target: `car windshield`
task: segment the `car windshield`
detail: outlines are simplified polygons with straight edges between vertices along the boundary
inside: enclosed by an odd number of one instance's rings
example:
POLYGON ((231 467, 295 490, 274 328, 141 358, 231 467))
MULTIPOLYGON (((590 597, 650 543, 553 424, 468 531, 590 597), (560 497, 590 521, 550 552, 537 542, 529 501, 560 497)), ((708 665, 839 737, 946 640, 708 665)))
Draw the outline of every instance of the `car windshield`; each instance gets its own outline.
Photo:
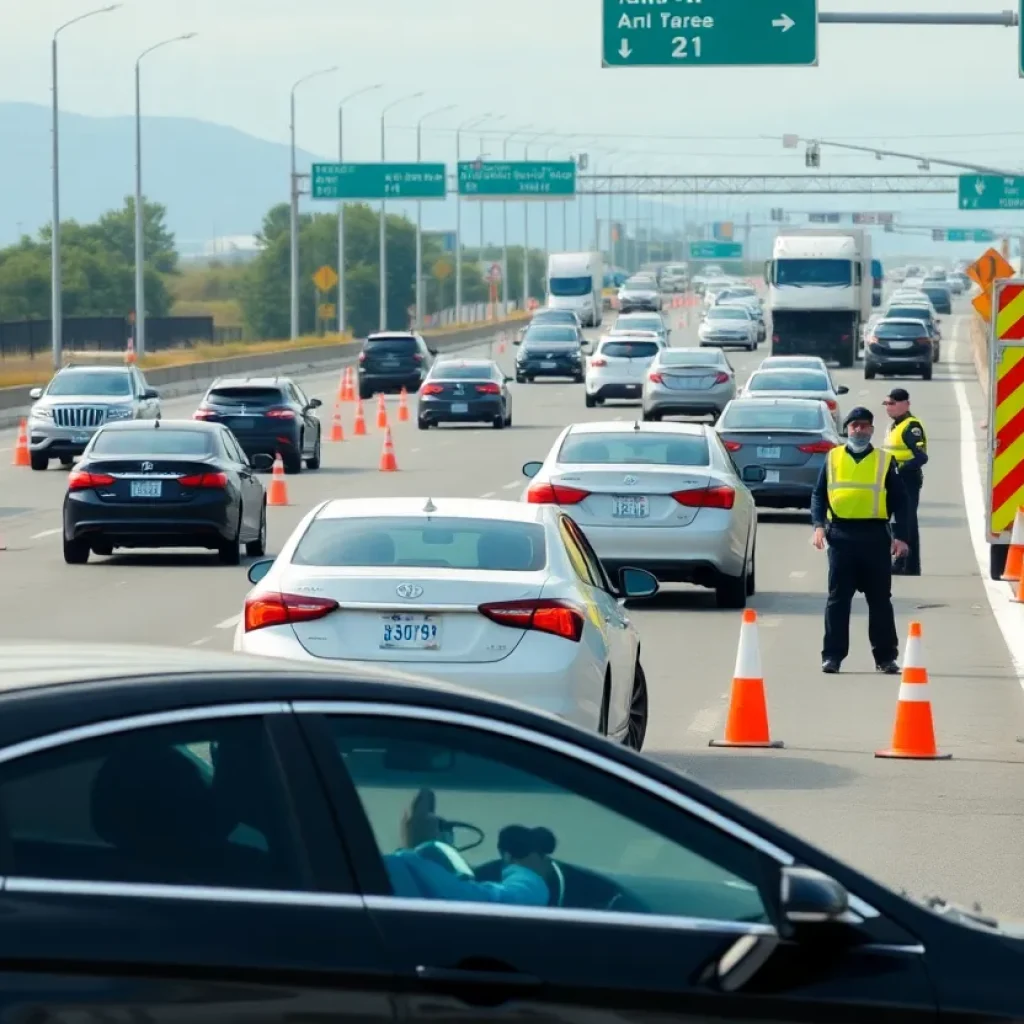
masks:
POLYGON ((563 442, 557 461, 564 464, 609 465, 638 464, 697 467, 709 465, 710 457, 707 439, 702 435, 655 433, 570 433, 563 442))
POLYGON ((589 276, 580 276, 578 277, 553 277, 548 280, 548 287, 551 295, 559 297, 579 297, 590 295, 594 288, 593 279, 589 276))
POLYGON ((900 339, 917 338, 926 333, 926 326, 922 320, 914 323, 893 323, 881 322, 874 328, 875 337, 881 338, 900 339))
POLYGON ((94 456, 162 456, 203 457, 213 453, 212 433, 205 430, 178 430, 166 427, 156 428, 148 426, 142 429, 115 429, 101 430, 94 438, 90 452, 94 456))
POLYGON ((801 359, 798 357, 780 357, 777 359, 769 357, 762 362, 761 369, 771 369, 776 370, 783 369, 796 370, 794 369, 822 370, 821 362, 817 359, 801 359))
POLYGON ((718 349, 706 350, 680 350, 663 350, 659 357, 659 364, 664 367, 681 366, 727 366, 727 361, 723 353, 718 349))
POLYGON ((65 370, 56 375, 47 389, 47 396, 65 396, 80 395, 110 397, 126 397, 133 394, 132 382, 128 373, 113 370, 109 371, 65 370))
POLYGON ((823 392, 829 392, 830 388, 828 379, 824 374, 807 371, 794 371, 773 370, 766 372, 753 374, 748 383, 749 391, 788 391, 793 390, 823 392))
POLYGON ((617 320, 615 326, 616 331, 636 331, 636 330, 657 332, 659 333, 664 330, 664 323, 660 317, 622 317, 617 320))
POLYGON ((430 379, 467 380, 485 380, 497 376, 494 364, 484 363, 448 363, 435 366, 429 375, 430 379))
POLYGON ((302 537, 292 557, 293 564, 328 567, 382 567, 524 572, 542 570, 546 564, 545 531, 541 524, 451 517, 430 517, 333 518, 328 516, 315 519, 302 537))
POLYGON ((802 259, 793 259, 783 258, 775 261, 775 284, 789 286, 840 287, 851 285, 853 261, 849 260, 820 258, 802 259))
POLYGON ((931 311, 927 307, 919 306, 895 306, 889 308, 886 312, 886 316, 890 318, 901 318, 927 320, 931 320, 931 311))
POLYGON ((821 406, 801 403, 771 403, 760 401, 732 403, 726 410, 719 422, 720 429, 727 430, 795 430, 818 431, 825 427, 821 406))
POLYGON ((415 338, 390 338, 386 339, 368 339, 365 346, 365 352, 374 355, 408 355, 418 351, 418 346, 415 338))
POLYGON ((531 324, 564 324, 575 326, 577 321, 576 314, 570 311, 552 310, 538 310, 531 319, 531 324))
POLYGON ((716 306, 707 313, 708 319, 723 320, 750 320, 748 310, 743 306, 716 306))
POLYGON ((578 335, 575 328, 556 325, 542 325, 534 327, 530 327, 524 337, 524 344, 552 342, 578 343, 578 335))
POLYGON ((650 358, 656 355, 661 350, 657 342, 633 341, 610 341, 603 344, 600 351, 601 355, 613 358, 650 358))

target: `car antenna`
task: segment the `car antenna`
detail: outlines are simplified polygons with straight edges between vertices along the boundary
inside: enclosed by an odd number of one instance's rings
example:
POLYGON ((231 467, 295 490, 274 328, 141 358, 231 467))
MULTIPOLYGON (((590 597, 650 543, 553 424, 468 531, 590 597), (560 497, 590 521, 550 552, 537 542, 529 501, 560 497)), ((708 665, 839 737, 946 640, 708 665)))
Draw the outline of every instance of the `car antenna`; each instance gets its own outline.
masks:
POLYGON ((158 417, 154 422, 154 429, 159 429, 160 427, 161 422, 161 418, 158 417))
POLYGON ((431 498, 428 497, 422 511, 429 514, 437 511, 436 507, 433 503, 431 498))
POLYGON ((634 422, 634 431, 639 432, 641 428, 641 423, 639 419, 635 421, 634 422))

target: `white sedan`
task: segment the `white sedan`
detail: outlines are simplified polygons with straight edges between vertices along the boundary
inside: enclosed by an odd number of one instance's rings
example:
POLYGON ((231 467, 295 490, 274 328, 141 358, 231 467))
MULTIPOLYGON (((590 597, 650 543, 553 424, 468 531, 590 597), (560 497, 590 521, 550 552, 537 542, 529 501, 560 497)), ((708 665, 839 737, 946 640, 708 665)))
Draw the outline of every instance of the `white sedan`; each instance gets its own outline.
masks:
POLYGON ((556 506, 474 499, 381 498, 325 501, 306 514, 275 559, 255 562, 249 568, 250 591, 235 636, 234 651, 299 661, 386 664, 431 681, 454 683, 531 706, 641 749, 647 725, 647 686, 639 658, 639 635, 623 604, 626 597, 649 597, 658 591, 657 579, 643 570, 623 570, 614 588, 585 537, 567 513, 556 506))

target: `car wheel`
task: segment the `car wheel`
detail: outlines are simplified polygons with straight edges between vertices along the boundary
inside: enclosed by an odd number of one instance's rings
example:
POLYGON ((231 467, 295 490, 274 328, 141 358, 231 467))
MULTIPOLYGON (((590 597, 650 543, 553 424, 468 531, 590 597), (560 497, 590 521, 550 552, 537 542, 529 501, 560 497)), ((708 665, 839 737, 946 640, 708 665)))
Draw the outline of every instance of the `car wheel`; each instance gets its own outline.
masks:
POLYGON ((933 371, 932 366, 929 365, 923 370, 922 375, 922 379, 926 381, 932 380, 933 375, 933 371))
POLYGON ((104 541, 95 542, 91 545, 91 549, 94 554, 103 557, 110 557, 113 553, 113 546, 111 543, 104 541))
POLYGON ((578 375, 573 378, 573 382, 577 384, 583 384, 585 379, 582 375, 578 375))
POLYGON ((422 418, 418 418, 417 423, 418 429, 422 430, 426 430, 430 428, 430 423, 426 420, 422 418))
POLYGON ((941 358, 941 348, 937 346, 934 351, 933 360, 934 363, 938 363, 941 358))
POLYGON ((754 596, 756 592, 756 538, 751 553, 751 557, 746 578, 746 594, 748 598, 754 596))
POLYGON ((505 425, 506 425, 504 416, 500 414, 492 419, 492 425, 494 429, 504 429, 505 425))
POLYGON ((267 536, 267 508, 265 499, 261 511, 261 516, 259 533, 257 539, 246 543, 246 555, 254 557, 261 557, 266 554, 267 536))
POLYGON ((69 468, 73 465, 73 461, 74 461, 72 456, 65 456, 60 458, 61 465, 65 468, 69 468))
POLYGON ((64 559, 67 564, 78 565, 87 563, 90 553, 90 545, 84 541, 77 539, 69 540, 65 537, 63 543, 63 553, 64 559))
POLYGON ((654 411, 643 410, 642 417, 643 421, 648 422, 656 422, 660 421, 660 414, 654 411))
POLYGON ((744 566, 744 571, 740 576, 734 577, 720 574, 715 586, 717 607, 724 609, 741 609, 746 607, 747 599, 747 586, 748 568, 744 566))
POLYGON ((596 398, 590 394, 585 395, 585 404, 587 408, 594 408, 596 405, 596 398))
POLYGON ((30 455, 30 461, 31 469, 35 471, 47 471, 50 459, 43 454, 38 454, 33 451, 30 455))
POLYGON ((373 396, 372 390, 361 385, 359 388, 359 398, 364 401, 370 400, 373 396))
POLYGON ((521 384, 526 383, 526 378, 524 375, 517 373, 515 378, 515 382, 521 384))
POLYGON ((648 692, 645 674, 639 659, 636 664, 632 691, 630 701, 627 732, 623 742, 625 746, 638 752, 642 750, 647 731, 649 706, 648 701, 648 692))
POLYGON ((506 418, 505 424, 506 422, 506 427, 511 427, 513 422, 512 417, 512 413, 510 409, 506 418))
POLYGON ((602 699, 599 714, 599 719, 597 729, 598 733, 603 736, 607 736, 608 732, 608 725, 610 702, 611 689, 610 670, 606 670, 603 687, 602 699))
POLYGON ((235 566, 239 565, 241 561, 241 552, 240 548, 241 540, 241 512, 233 540, 221 541, 217 548, 220 564, 235 566))
POLYGON ((282 456, 284 470, 286 474, 292 475, 301 473, 303 465, 301 454, 303 442, 300 437, 297 450, 282 456))
POLYGON ((864 373, 864 378, 867 380, 874 380, 876 377, 876 369, 865 366, 864 373))
POLYGON ((318 470, 321 466, 322 451, 321 450, 321 437, 318 435, 313 455, 305 461, 307 468, 311 470, 318 470))

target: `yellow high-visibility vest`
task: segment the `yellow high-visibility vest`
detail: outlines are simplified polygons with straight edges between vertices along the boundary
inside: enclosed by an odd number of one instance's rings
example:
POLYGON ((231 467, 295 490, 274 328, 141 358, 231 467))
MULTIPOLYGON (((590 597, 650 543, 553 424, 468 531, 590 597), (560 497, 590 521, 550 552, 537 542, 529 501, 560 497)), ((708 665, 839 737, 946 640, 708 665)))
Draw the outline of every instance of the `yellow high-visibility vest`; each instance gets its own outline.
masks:
POLYGON ((827 490, 829 505, 829 518, 852 519, 875 519, 885 521, 889 518, 885 485, 886 477, 893 460, 893 454, 875 448, 859 461, 854 459, 845 446, 830 450, 827 460, 827 490))
MULTIPOLYGON (((923 425, 916 417, 910 416, 905 420, 893 426, 886 438, 884 447, 887 452, 891 453, 898 463, 903 463, 911 461, 913 457, 912 451, 904 441, 904 433, 910 426, 915 425, 921 428, 923 434, 923 425)), ((919 446, 922 451, 927 452, 927 444, 925 438, 919 446)))

